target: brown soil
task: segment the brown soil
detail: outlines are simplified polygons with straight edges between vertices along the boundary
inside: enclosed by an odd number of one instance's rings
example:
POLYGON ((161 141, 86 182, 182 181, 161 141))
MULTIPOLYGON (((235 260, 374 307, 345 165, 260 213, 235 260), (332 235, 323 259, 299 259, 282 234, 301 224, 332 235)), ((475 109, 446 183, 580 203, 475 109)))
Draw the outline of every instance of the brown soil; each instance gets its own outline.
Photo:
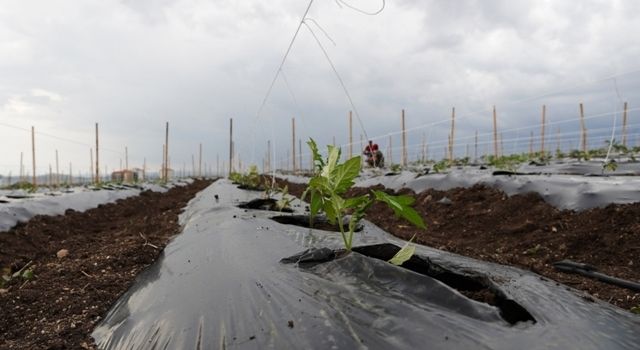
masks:
MULTIPOLYGON (((418 243, 478 259, 524 268, 590 294, 595 297, 625 309, 640 306, 640 293, 577 275, 564 273, 554 270, 552 263, 566 259, 595 266, 601 272, 615 277, 640 282, 640 203, 621 205, 615 205, 578 212, 567 210, 559 210, 547 203, 536 193, 509 196, 498 190, 484 186, 477 185, 471 188, 457 188, 446 191, 429 190, 416 194, 409 190, 401 190, 400 193, 413 195, 416 199, 415 209, 422 215, 427 225, 427 230, 420 230, 395 217, 392 210, 382 204, 375 204, 367 213, 367 219, 390 233, 407 240, 415 234, 418 243), (449 204, 438 202, 445 197, 450 200, 449 204)), ((307 186, 279 180, 280 186, 287 185, 290 193, 299 196, 307 186)), ((348 195, 366 194, 370 189, 353 188, 348 195)))
POLYGON ((165 193, 143 192, 138 196, 103 205, 82 213, 71 210, 60 216, 37 216, 7 232, 0 233, 0 267, 15 272, 31 261, 34 279, 14 278, 0 290, 0 349, 91 349, 95 347, 89 334, 120 295, 127 290, 137 274, 153 262, 171 238, 180 232, 178 216, 190 199, 212 182, 199 180, 188 186, 174 188, 165 193), (63 248, 69 251, 66 257, 58 258, 56 253, 63 248))

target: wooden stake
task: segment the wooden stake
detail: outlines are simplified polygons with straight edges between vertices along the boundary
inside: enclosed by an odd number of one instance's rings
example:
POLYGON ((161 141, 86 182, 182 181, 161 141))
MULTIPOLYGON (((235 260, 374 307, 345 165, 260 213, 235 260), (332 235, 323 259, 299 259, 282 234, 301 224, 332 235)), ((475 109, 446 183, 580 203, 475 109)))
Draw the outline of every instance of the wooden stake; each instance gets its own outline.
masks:
POLYGON ((452 110, 451 123, 451 127, 449 145, 449 160, 453 162, 453 150, 454 146, 455 126, 455 107, 453 107, 452 110))
POLYGON ((73 183, 72 170, 72 164, 70 161, 69 166, 69 174, 67 186, 71 187, 73 183))
POLYGON ((230 118, 230 136, 229 143, 230 141, 229 154, 229 177, 233 171, 233 151, 234 153, 233 144, 233 118, 230 118))
POLYGON ((217 152, 216 157, 216 177, 219 177, 220 176, 219 159, 219 155, 217 152))
POLYGON ((560 141, 560 129, 558 126, 556 134, 556 139, 557 143, 556 152, 560 152, 561 148, 560 141))
POLYGON ((353 146, 352 127, 352 111, 349 111, 349 158, 352 158, 353 156, 353 146))
POLYGON ((32 177, 32 185, 34 189, 37 187, 36 170, 36 162, 35 141, 35 130, 33 126, 32 126, 31 130, 32 134, 32 177))
POLYGON ((142 181, 145 181, 146 177, 146 157, 143 158, 142 176, 142 181))
POLYGON ((497 123, 497 117, 496 108, 494 104, 493 109, 493 123, 494 143, 494 155, 497 159, 498 155, 498 142, 497 123))
POLYGON ((296 147, 295 138, 296 140, 295 131, 295 118, 292 118, 291 122, 292 122, 292 170, 294 174, 296 171, 296 147))
POLYGON ((627 145, 627 109, 628 105, 627 102, 624 102, 623 118, 623 122, 622 133, 623 134, 622 139, 622 145, 626 147, 627 145))
POLYGON ((129 169, 128 156, 128 148, 129 147, 125 146, 125 167, 127 171, 129 169))
POLYGON ((166 122, 165 135, 165 145, 164 149, 165 153, 165 163, 164 176, 164 180, 165 182, 169 180, 169 176, 168 178, 169 172, 169 146, 168 142, 169 138, 169 124, 170 123, 166 122))
POLYGON ((49 189, 51 189, 53 184, 52 168, 51 164, 49 164, 49 168, 48 185, 49 189))
POLYGON ((401 117, 402 135, 402 165, 406 167, 407 165, 407 159, 406 140, 405 119, 405 112, 403 108, 402 111, 401 117))
POLYGON ((196 169, 194 156, 193 153, 191 157, 192 159, 192 170, 191 175, 192 177, 195 176, 196 172, 196 169))
POLYGON ((167 166, 166 160, 165 155, 166 157, 166 150, 165 152, 166 147, 164 143, 162 146, 162 163, 160 171, 160 177, 161 181, 165 181, 165 170, 167 166))
POLYGON ((96 156, 95 162, 96 161, 95 165, 95 169, 96 173, 95 174, 95 178, 96 184, 100 184, 100 179, 99 158, 99 133, 98 124, 96 121, 95 126, 96 150, 95 154, 96 156))
POLYGON ((541 146, 540 150, 542 156, 545 152, 545 134, 546 114, 546 105, 542 105, 542 116, 541 135, 541 146))
POLYGON ((56 148, 55 152, 56 168, 56 176, 55 174, 56 182, 56 188, 59 188, 60 184, 60 180, 59 165, 58 151, 56 148))
POLYGON ((474 162, 477 162, 478 156, 478 130, 476 130, 475 133, 475 143, 474 158, 474 162))
MULTIPOLYGON (((198 172, 198 176, 201 177, 202 177, 202 143, 200 143, 199 146, 199 159, 198 172)), ((205 168, 206 170, 206 166, 205 164, 205 168)))
POLYGON ((581 102, 579 106, 580 108, 580 120, 582 136, 581 139, 581 147, 583 152, 586 153, 587 151, 587 133, 584 118, 584 110, 583 105, 581 102))

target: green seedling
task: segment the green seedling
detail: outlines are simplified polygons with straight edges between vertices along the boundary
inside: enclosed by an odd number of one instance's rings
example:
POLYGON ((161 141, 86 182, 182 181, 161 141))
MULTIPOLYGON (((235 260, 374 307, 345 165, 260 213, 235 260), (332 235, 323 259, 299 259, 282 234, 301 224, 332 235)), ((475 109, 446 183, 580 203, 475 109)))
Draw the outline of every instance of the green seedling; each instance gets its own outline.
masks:
POLYGON ((603 164, 603 173, 604 171, 608 171, 615 172, 618 167, 617 161, 616 163, 615 160, 612 159, 603 164))
POLYGON ((631 312, 635 314, 639 314, 640 316, 640 306, 635 306, 630 309, 631 312))
POLYGON ((261 179, 258 170, 257 166, 251 165, 248 170, 247 174, 236 173, 238 172, 233 172, 229 175, 229 179, 234 183, 251 188, 258 188, 261 184, 261 179))
POLYGON ((374 202, 382 202, 391 207, 396 215, 423 229, 426 227, 421 217, 411 206, 416 201, 413 197, 404 195, 394 196, 381 191, 372 191, 367 194, 350 198, 344 198, 345 193, 354 185, 354 179, 359 175, 361 168, 361 159, 359 155, 341 163, 339 162, 341 153, 340 149, 329 145, 327 158, 323 159, 319 152, 314 140, 310 139, 307 143, 312 151, 314 164, 315 174, 311 179, 307 188, 302 196, 303 201, 309 196, 310 208, 310 225, 313 226, 313 219, 320 211, 324 212, 329 222, 338 225, 346 251, 350 251, 352 247, 353 235, 356 228, 374 202), (345 229, 345 221, 350 212, 347 226, 345 229))
POLYGON ((281 193, 281 198, 276 202, 276 206, 279 211, 282 211, 291 207, 291 204, 293 200, 293 197, 289 196, 288 193, 288 186, 285 185, 285 187, 281 189, 277 189, 277 191, 281 193))

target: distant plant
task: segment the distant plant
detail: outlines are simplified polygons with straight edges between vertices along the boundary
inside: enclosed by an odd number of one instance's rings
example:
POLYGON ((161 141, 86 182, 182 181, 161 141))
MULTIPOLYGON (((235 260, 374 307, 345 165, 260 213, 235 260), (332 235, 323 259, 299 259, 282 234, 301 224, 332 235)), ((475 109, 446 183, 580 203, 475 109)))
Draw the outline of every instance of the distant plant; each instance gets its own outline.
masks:
POLYGON ((261 178, 258 172, 257 166, 251 165, 248 170, 246 174, 242 174, 237 172, 233 172, 229 175, 229 179, 234 183, 250 188, 260 188, 261 182, 261 178))
POLYGON ((391 164, 390 167, 390 171, 395 172, 400 172, 402 169, 400 164, 391 164))
POLYGON ((635 314, 640 314, 640 305, 638 306, 633 307, 630 309, 630 313, 631 312, 635 314))
POLYGON ((444 159, 436 163, 432 166, 432 170, 436 173, 440 173, 449 168, 451 165, 450 161, 448 159, 444 159))
POLYGON ((34 187, 32 183, 25 181, 20 181, 9 186, 9 189, 18 190, 23 190, 32 193, 36 191, 36 187, 34 187))
POLYGON ((603 172, 606 171, 611 171, 613 172, 617 170, 618 166, 617 162, 615 160, 611 159, 608 160, 608 161, 603 164, 603 172))
POLYGON ((291 207, 291 204, 294 198, 288 194, 288 186, 285 185, 283 188, 277 190, 281 193, 281 198, 276 202, 276 206, 279 211, 282 211, 291 207))
POLYGON ((562 159, 566 157, 566 154, 564 153, 558 148, 557 150, 556 148, 555 157, 557 159, 562 159))
POLYGON ((591 159, 591 155, 588 153, 578 150, 574 150, 576 149, 569 151, 569 157, 577 160, 580 161, 581 159, 587 161, 591 159))
POLYGON ((375 201, 386 203, 394 212, 397 216, 403 218, 418 227, 424 229, 426 227, 421 217, 411 206, 415 200, 410 196, 403 195, 393 196, 381 191, 371 191, 367 194, 346 199, 342 196, 354 185, 354 179, 359 175, 361 168, 361 161, 360 156, 353 157, 343 163, 339 163, 341 153, 340 149, 329 145, 327 158, 323 159, 318 150, 314 139, 307 142, 312 152, 315 172, 302 196, 303 201, 308 195, 310 202, 310 225, 313 226, 313 219, 321 210, 325 213, 328 221, 332 224, 338 224, 346 251, 351 251, 353 235, 358 224, 364 217, 366 212, 375 201), (351 215, 348 222, 348 226, 345 230, 344 222, 349 212, 351 215))
POLYGON ((516 171, 518 166, 522 163, 528 161, 529 159, 528 155, 518 154, 504 156, 496 157, 490 154, 487 158, 487 164, 496 168, 499 169, 511 171, 516 171))

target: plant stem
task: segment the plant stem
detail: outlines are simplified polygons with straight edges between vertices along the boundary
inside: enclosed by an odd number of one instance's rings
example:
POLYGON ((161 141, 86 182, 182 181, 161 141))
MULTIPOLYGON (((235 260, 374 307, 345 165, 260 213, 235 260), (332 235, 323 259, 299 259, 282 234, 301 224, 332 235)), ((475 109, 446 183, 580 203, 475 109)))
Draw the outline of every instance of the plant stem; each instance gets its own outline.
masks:
POLYGON ((345 247, 347 251, 351 251, 351 239, 347 240, 347 238, 344 231, 342 217, 340 214, 338 217, 338 224, 343 241, 345 245, 345 247))

